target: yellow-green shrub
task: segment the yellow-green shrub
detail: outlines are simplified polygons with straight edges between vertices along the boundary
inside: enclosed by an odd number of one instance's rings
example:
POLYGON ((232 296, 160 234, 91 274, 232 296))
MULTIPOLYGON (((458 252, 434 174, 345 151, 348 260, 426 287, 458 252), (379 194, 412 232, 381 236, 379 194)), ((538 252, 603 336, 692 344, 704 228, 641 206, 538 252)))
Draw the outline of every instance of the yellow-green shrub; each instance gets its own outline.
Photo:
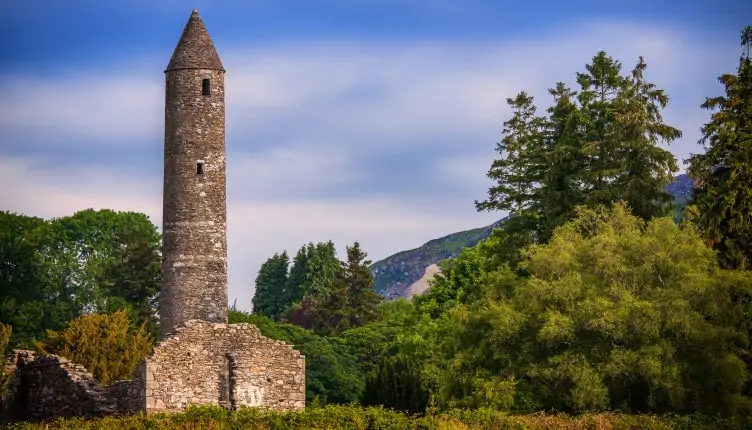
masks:
POLYGON ((82 316, 72 321, 65 330, 59 331, 48 330, 44 339, 35 343, 39 352, 59 355, 85 367, 102 385, 108 385, 117 381, 132 378, 136 367, 150 351, 153 343, 152 338, 143 325, 134 331, 126 311, 120 310, 111 314, 94 314, 82 316))

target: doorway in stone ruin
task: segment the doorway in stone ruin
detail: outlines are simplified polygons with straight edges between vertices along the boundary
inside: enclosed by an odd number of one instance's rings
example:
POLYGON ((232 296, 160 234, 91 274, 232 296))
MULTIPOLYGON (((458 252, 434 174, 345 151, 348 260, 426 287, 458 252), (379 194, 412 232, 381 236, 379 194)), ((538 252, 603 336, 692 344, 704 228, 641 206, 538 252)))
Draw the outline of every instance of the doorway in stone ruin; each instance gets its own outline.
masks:
POLYGON ((220 406, 230 410, 236 409, 235 398, 234 394, 235 390, 235 379, 234 375, 235 369, 235 361, 233 356, 230 353, 223 355, 220 367, 219 382, 219 402, 220 406))

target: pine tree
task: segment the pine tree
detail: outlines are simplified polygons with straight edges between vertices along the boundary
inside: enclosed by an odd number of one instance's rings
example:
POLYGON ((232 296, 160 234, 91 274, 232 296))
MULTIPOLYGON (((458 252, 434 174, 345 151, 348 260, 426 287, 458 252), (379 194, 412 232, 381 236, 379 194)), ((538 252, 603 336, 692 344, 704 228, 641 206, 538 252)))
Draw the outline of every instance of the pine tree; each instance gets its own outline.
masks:
POLYGON ((713 110, 710 121, 702 127, 702 137, 699 142, 707 151, 702 154, 694 154, 688 159, 690 175, 697 187, 692 202, 698 213, 697 222, 707 238, 718 252, 721 265, 726 268, 752 269, 752 60, 749 53, 752 42, 752 26, 747 26, 741 33, 741 43, 743 50, 736 74, 724 74, 717 79, 724 87, 725 95, 709 98, 702 104, 703 109, 713 110))
POLYGON ((504 138, 496 147, 502 158, 494 160, 488 175, 496 183, 489 190, 489 200, 475 203, 478 210, 511 210, 510 218, 503 227, 510 242, 520 246, 547 241, 554 229, 572 218, 578 205, 596 206, 625 201, 632 207, 633 213, 645 219, 669 213, 671 198, 663 189, 672 179, 678 169, 671 153, 659 147, 658 143, 668 143, 681 136, 681 131, 662 122, 661 110, 669 103, 665 93, 644 79, 645 61, 641 58, 630 76, 622 76, 620 63, 601 50, 586 67, 585 73, 576 73, 580 91, 576 92, 560 82, 549 92, 555 100, 546 117, 536 117, 532 98, 522 92, 514 99, 507 100, 513 111, 513 117, 504 124, 504 138))
POLYGON ((303 295, 324 295, 341 280, 342 272, 341 263, 336 254, 336 249, 332 241, 322 243, 318 243, 315 245, 310 245, 309 254, 307 280, 309 281, 308 288, 303 289, 303 295))
POLYGON ((366 324, 374 320, 378 317, 378 308, 381 298, 373 289, 374 281, 372 273, 370 269, 371 261, 366 259, 368 255, 360 248, 360 244, 356 241, 353 245, 346 248, 347 256, 347 261, 343 263, 344 277, 344 281, 347 290, 349 313, 349 327, 358 327, 366 324))
POLYGON ((554 228, 561 225, 574 216, 576 206, 584 201, 583 191, 578 175, 584 168, 582 150, 583 138, 581 134, 581 112, 574 99, 577 93, 560 81, 548 92, 553 98, 554 103, 547 111, 549 115, 545 120, 543 136, 545 152, 549 155, 546 164, 547 169, 541 180, 540 203, 542 216, 540 237, 544 242, 550 237, 554 228))
POLYGON ((541 138, 540 129, 543 121, 536 114, 536 107, 534 103, 534 98, 522 91, 513 99, 507 97, 507 104, 513 109, 513 117, 503 124, 503 138, 497 145, 496 150, 502 157, 494 160, 487 176, 496 183, 488 190, 488 200, 481 202, 475 201, 477 211, 509 211, 519 216, 530 211, 536 200, 536 194, 537 184, 540 180, 541 170, 541 138))
POLYGON ((285 250, 281 253, 276 253, 264 263, 262 265, 258 273, 255 283, 256 287, 253 299, 253 312, 257 314, 269 317, 278 321, 288 306, 284 301, 288 284, 288 275, 289 259, 285 250))
POLYGON ((578 94, 581 113, 583 137, 582 153, 584 162, 578 176, 583 188, 585 203, 592 206, 611 203, 620 197, 612 185, 613 181, 622 172, 623 164, 620 159, 622 144, 619 138, 614 119, 614 103, 629 82, 621 74, 621 63, 611 57, 604 51, 600 51, 592 60, 591 64, 585 65, 586 73, 577 73, 577 81, 581 88, 578 94))
POLYGON ((647 220, 655 216, 665 216, 671 212, 674 198, 663 189, 673 180, 678 167, 675 157, 669 151, 658 146, 659 143, 669 143, 682 136, 681 131, 663 122, 661 111, 668 103, 668 95, 644 79, 644 71, 648 67, 641 56, 631 75, 631 80, 617 98, 614 105, 614 125, 619 144, 619 154, 622 159, 623 169, 614 184, 621 200, 627 203, 633 214, 647 220))
POLYGON ((293 304, 298 303, 303 299, 304 294, 304 290, 308 290, 308 281, 310 251, 313 244, 309 244, 301 247, 293 259, 288 278, 284 296, 281 302, 281 307, 286 308, 290 308, 293 304))

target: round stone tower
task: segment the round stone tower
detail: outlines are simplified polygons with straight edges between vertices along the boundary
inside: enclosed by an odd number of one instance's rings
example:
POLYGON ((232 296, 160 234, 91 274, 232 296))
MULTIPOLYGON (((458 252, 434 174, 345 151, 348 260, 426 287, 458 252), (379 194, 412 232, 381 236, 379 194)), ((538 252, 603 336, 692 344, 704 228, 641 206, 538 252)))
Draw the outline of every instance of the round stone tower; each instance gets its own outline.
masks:
POLYGON ((179 325, 190 319, 226 323, 228 310, 226 226, 226 172, 224 68, 198 11, 193 10, 165 72, 166 84, 164 160, 162 278, 160 319, 162 337, 172 332, 179 325))

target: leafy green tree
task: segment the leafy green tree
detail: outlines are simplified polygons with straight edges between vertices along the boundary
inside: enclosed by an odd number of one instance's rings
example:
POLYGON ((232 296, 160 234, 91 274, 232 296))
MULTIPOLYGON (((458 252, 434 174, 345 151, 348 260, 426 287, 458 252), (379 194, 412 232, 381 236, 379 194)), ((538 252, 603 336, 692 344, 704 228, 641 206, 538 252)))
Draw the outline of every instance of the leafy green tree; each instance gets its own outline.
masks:
POLYGON ((109 312, 126 306, 142 319, 155 327, 160 275, 159 235, 154 225, 142 213, 83 210, 71 216, 48 221, 0 211, 0 318, 0 322, 14 326, 14 344, 28 342, 48 329, 59 330, 75 317, 94 312, 109 312))
POLYGON ((366 376, 373 376, 380 359, 393 340, 398 336, 413 329, 413 322, 416 308, 408 301, 403 299, 388 301, 382 301, 379 305, 378 313, 379 319, 362 326, 350 328, 337 335, 347 346, 359 365, 362 374, 366 376))
POLYGON ((748 269, 752 268, 752 196, 750 192, 752 181, 752 60, 749 55, 749 48, 752 43, 752 26, 748 26, 742 31, 741 41, 745 51, 741 56, 736 74, 723 74, 718 80, 724 87, 725 95, 707 98, 702 107, 709 110, 718 109, 711 116, 710 121, 702 127, 703 135, 699 143, 706 149, 706 153, 693 155, 688 159, 689 166, 688 171, 697 187, 692 204, 697 207, 698 215, 697 222, 707 238, 718 252, 720 261, 724 267, 748 269))
POLYGON ((281 253, 276 253, 264 263, 262 265, 256 279, 254 296, 252 300, 254 313, 266 316, 278 321, 286 310, 286 304, 283 302, 288 284, 288 277, 289 259, 285 250, 281 253))
POLYGON ((62 285, 50 282, 43 251, 47 248, 48 237, 51 229, 49 223, 39 218, 4 212, 0 212, 0 322, 13 327, 13 336, 9 343, 13 345, 28 342, 47 328, 56 328, 63 327, 67 321, 79 314, 80 310, 70 298, 61 294, 62 285))
POLYGON ((632 215, 624 204, 615 204, 612 210, 580 208, 575 219, 556 230, 549 243, 526 248, 521 265, 529 275, 515 280, 504 265, 494 273, 480 274, 477 289, 482 293, 461 301, 449 311, 449 332, 439 336, 443 361, 435 396, 441 407, 491 407, 529 411, 542 409, 574 412, 589 410, 619 409, 631 412, 692 412, 733 414, 749 410, 751 400, 743 394, 750 377, 744 360, 748 355, 752 279, 748 273, 721 270, 712 251, 704 243, 698 232, 687 222, 680 228, 669 218, 655 218, 648 222, 632 215))
MULTIPOLYGON (((0 323, 0 353, 5 354, 7 349, 8 348, 12 333, 12 327, 0 323)), ((0 399, 3 399, 7 391, 8 384, 13 376, 13 374, 7 371, 4 362, 0 367, 0 399)))
POLYGON ((113 233, 114 248, 104 264, 103 278, 101 284, 107 295, 106 304, 102 311, 112 312, 119 309, 130 309, 133 315, 132 320, 138 325, 145 322, 147 329, 155 339, 158 334, 158 310, 160 302, 161 278, 161 243, 159 235, 153 225, 144 216, 134 216, 134 222, 126 224, 113 233))
POLYGON ((122 380, 132 379, 136 368, 151 350, 154 341, 144 324, 134 331, 126 311, 121 310, 111 314, 94 314, 82 316, 72 321, 66 329, 59 331, 48 330, 44 338, 36 343, 36 348, 39 352, 59 355, 86 367, 99 382, 106 385, 122 380))

